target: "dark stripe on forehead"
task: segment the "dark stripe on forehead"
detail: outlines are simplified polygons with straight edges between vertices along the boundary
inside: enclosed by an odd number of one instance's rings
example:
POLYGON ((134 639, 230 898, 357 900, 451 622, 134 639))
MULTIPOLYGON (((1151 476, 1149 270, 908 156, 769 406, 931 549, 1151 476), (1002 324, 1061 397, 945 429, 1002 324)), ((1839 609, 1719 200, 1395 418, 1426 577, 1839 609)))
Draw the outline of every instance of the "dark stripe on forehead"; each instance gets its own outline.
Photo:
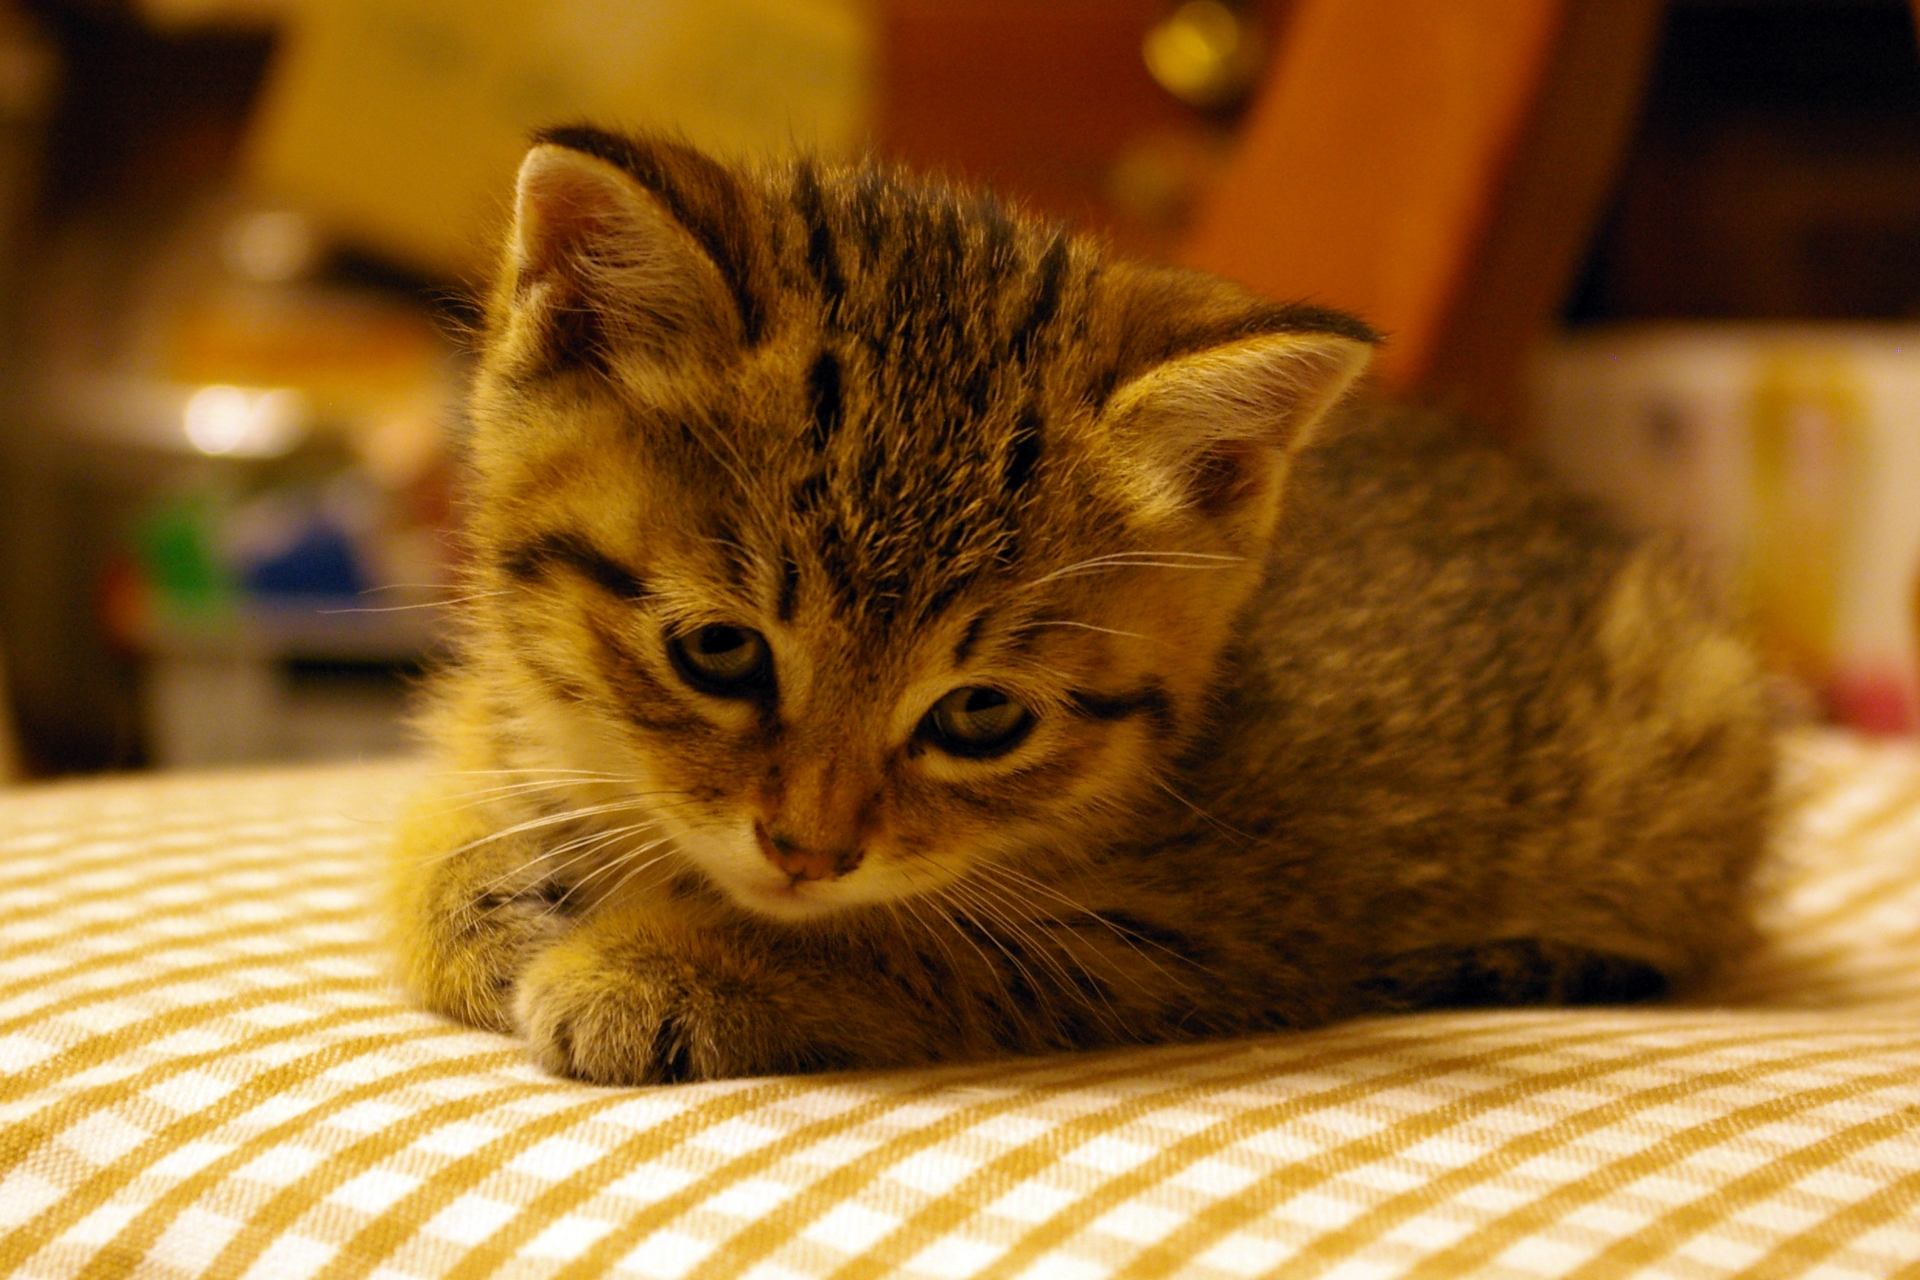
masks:
POLYGON ((724 520, 716 521, 710 540, 721 552, 729 584, 738 589, 745 587, 751 575, 751 566, 747 553, 739 541, 736 530, 724 520))
POLYGON ((607 593, 627 602, 638 602, 649 594, 646 584, 637 572, 617 562, 594 546, 582 534, 556 531, 542 534, 532 540, 509 547, 499 557, 500 568, 511 577, 522 582, 544 581, 553 567, 570 569, 607 593))
MULTIPOLYGON (((985 416, 991 404, 993 385, 992 381, 993 369, 986 360, 977 360, 959 381, 958 389, 967 412, 975 420, 985 416)), ((948 318, 957 329, 964 320, 964 315, 956 314, 948 318)), ((956 287, 949 296, 957 296, 960 290, 956 287)))
POLYGON ((1071 691, 1068 695, 1069 705, 1075 713, 1089 719, 1105 722, 1115 722, 1143 714, 1163 734, 1172 732, 1172 710, 1164 689, 1155 684, 1148 684, 1133 692, 1115 695, 1104 695, 1086 691, 1071 691))
POLYGON ((966 255, 966 240, 960 208, 949 201, 941 206, 941 231, 944 252, 949 262, 953 280, 957 283, 963 277, 966 255))
POLYGON ((1009 497, 1017 496, 1026 486, 1041 455, 1043 424, 1038 412, 1030 407, 1023 415, 1013 434, 1003 475, 1003 487, 1009 497))
POLYGON ((797 208, 808 230, 807 263, 821 290, 824 304, 830 315, 837 309, 845 292, 845 283, 839 260, 839 254, 824 209, 817 171, 813 161, 801 161, 796 174, 795 195, 797 208))
POLYGON ((809 515, 821 507, 827 494, 828 479, 824 471, 816 471, 805 477, 794 486, 791 497, 791 507, 797 515, 809 515))
POLYGON ((784 559, 776 607, 776 617, 783 623, 791 621, 795 611, 800 583, 800 568, 793 555, 789 554, 784 559))
POLYGON ((917 625, 924 627, 940 617, 959 595, 973 583, 974 575, 970 573, 963 573, 950 578, 938 587, 927 594, 915 617, 917 625))
POLYGON ((973 214, 983 231, 985 267, 996 282, 1008 269, 1012 260, 1015 231, 1014 225, 995 201, 988 198, 976 201, 973 214))
POLYGON ((1054 237, 1037 268, 1035 285, 1025 316, 1008 338, 1008 349, 1011 359, 1023 363, 1028 360, 1032 345, 1040 332, 1053 318, 1058 308, 1068 256, 1067 237, 1059 232, 1054 237))
POLYGON ((859 173, 854 184, 851 203, 869 262, 877 259, 888 237, 888 222, 883 209, 887 187, 885 176, 876 168, 869 168, 859 173))
POLYGON ((809 372, 808 387, 812 421, 808 442, 816 453, 825 453, 843 420, 842 380, 840 363, 832 351, 822 350, 816 358, 809 372))
POLYGON ((984 612, 972 618, 955 648, 952 661, 955 667, 963 665, 971 654, 985 625, 987 616, 984 612))

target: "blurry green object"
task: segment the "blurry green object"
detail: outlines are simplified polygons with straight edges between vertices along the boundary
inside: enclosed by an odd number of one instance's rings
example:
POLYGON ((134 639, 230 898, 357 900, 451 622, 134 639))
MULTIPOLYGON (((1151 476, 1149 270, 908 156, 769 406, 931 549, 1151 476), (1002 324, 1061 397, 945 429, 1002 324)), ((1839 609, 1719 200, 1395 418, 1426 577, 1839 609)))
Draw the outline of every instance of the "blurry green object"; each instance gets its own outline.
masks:
POLYGON ((204 497, 193 496, 169 498, 154 506, 137 525, 134 538, 139 560, 155 606, 176 618, 213 619, 231 610, 236 589, 215 548, 219 516, 216 504, 204 497))

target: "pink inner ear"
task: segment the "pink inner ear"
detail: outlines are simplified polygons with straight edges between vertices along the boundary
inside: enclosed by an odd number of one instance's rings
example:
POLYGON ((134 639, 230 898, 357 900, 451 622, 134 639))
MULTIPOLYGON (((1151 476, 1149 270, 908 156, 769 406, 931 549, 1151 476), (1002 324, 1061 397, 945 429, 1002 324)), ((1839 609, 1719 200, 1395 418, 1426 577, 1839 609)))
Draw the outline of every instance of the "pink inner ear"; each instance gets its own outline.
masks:
POLYGON ((1262 457, 1263 447, 1253 442, 1239 440, 1215 442, 1194 460, 1190 481, 1192 502, 1199 511, 1208 516, 1221 516, 1257 496, 1265 485, 1267 470, 1262 457))
POLYGON ((517 240, 523 275, 531 278, 560 272, 569 260, 585 256, 593 242, 609 234, 620 209, 620 194, 610 186, 609 177, 595 172, 584 163, 559 154, 538 151, 522 166, 517 193, 517 240))

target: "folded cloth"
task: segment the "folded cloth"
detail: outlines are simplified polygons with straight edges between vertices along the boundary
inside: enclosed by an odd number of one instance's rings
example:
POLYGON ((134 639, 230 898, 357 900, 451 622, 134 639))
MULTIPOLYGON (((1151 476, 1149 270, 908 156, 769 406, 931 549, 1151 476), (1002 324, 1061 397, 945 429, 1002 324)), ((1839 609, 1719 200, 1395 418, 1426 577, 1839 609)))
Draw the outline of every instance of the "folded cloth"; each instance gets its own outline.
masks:
POLYGON ((470 1031, 414 1009, 386 977, 369 897, 387 824, 424 772, 414 764, 133 780, 27 789, 0 797, 0 1274, 23 1276, 481 1277, 586 1276, 1305 1276, 1920 1275, 1920 750, 1826 734, 1789 741, 1782 832, 1765 877, 1766 950, 1704 1000, 1631 1009, 1470 1012, 1373 1019, 1297 1035, 941 1068, 635 1089, 592 1088, 543 1075, 508 1038, 470 1031))

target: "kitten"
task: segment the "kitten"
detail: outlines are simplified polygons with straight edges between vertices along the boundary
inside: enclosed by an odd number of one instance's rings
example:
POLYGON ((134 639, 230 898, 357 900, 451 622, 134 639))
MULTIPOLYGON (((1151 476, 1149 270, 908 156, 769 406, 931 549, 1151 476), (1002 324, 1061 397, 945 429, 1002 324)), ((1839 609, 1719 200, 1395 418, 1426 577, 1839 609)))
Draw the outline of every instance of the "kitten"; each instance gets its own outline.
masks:
POLYGON ((677 143, 570 128, 546 132, 520 169, 515 217, 471 401, 468 632, 429 722, 449 771, 399 833, 387 894, 403 978, 432 1009, 527 1038, 541 1064, 584 1080, 628 1083, 893 1064, 1226 1035, 1435 1004, 1618 1000, 1693 981, 1748 937, 1742 902, 1767 809, 1772 754, 1754 659, 1700 607, 1668 551, 1624 538, 1435 418, 1348 396, 1375 338, 1358 320, 1314 307, 1270 305, 1205 276, 1111 260, 1095 244, 969 196, 872 168, 727 167, 677 143))

